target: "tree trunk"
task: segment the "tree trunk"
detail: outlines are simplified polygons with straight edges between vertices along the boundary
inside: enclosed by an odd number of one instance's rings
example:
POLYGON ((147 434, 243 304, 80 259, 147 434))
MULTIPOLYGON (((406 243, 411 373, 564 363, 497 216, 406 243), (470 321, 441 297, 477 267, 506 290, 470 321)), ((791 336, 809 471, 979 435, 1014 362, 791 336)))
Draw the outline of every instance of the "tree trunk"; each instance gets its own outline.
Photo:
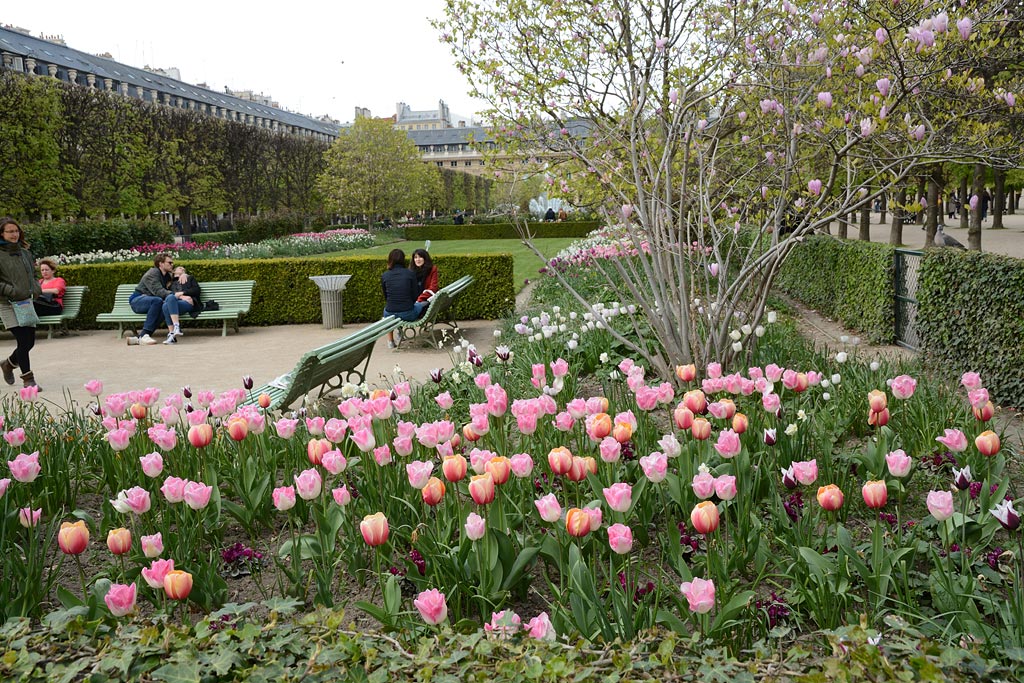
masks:
POLYGON ((848 216, 844 214, 838 217, 838 223, 837 234, 839 238, 846 239, 848 238, 848 216))
POLYGON ((1001 169, 995 169, 994 174, 994 188, 991 208, 993 217, 992 229, 1000 229, 1004 228, 1003 221, 1003 217, 1005 190, 1005 171, 1001 169))
POLYGON ((959 194, 961 205, 959 219, 960 217, 959 229, 967 229, 969 225, 969 215, 968 204, 969 200, 968 191, 968 179, 966 175, 960 178, 959 194))
MULTIPOLYGON (((915 201, 926 197, 928 181, 928 177, 920 176, 916 196, 914 197, 915 201)), ((922 210, 917 214, 915 222, 923 226, 925 222, 926 211, 923 207, 922 210)))
POLYGON ((934 246, 934 239, 938 225, 939 215, 943 208, 941 205, 939 189, 939 183, 941 179, 941 169, 937 164, 928 179, 927 188, 927 203, 925 225, 924 224, 926 234, 925 247, 934 246))
POLYGON ((1012 215, 1016 213, 1017 193, 1017 189, 1012 186, 1008 188, 1008 195, 1007 212, 1005 213, 1012 215))
POLYGON ((903 229, 902 211, 900 208, 906 201, 906 187, 901 187, 898 191, 896 199, 896 206, 892 213, 892 218, 890 226, 890 236, 889 243, 895 246, 901 246, 903 229))
POLYGON ((974 165, 973 184, 973 195, 978 197, 976 209, 970 211, 970 218, 968 232, 968 250, 981 251, 981 232, 982 228, 981 209, 982 201, 981 199, 984 189, 985 166, 979 162, 974 165))
POLYGON ((880 198, 880 213, 879 224, 883 226, 886 222, 886 219, 888 199, 888 193, 883 193, 880 198))
POLYGON ((859 240, 871 242, 870 225, 870 205, 864 205, 859 211, 859 240))

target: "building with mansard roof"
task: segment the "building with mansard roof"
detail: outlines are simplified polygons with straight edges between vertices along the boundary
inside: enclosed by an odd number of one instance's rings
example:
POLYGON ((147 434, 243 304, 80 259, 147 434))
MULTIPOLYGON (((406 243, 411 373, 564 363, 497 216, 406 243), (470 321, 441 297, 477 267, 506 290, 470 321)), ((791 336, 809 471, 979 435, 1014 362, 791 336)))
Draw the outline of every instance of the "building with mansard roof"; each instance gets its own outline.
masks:
POLYGON ((150 70, 127 66, 107 56, 92 55, 69 47, 58 37, 37 38, 15 27, 0 26, 0 68, 38 76, 49 76, 65 82, 114 93, 146 102, 195 111, 224 120, 239 122, 265 129, 331 142, 338 137, 340 125, 336 122, 314 118, 281 109, 269 98, 246 91, 220 93, 205 87, 183 82, 175 69, 165 70, 150 70))

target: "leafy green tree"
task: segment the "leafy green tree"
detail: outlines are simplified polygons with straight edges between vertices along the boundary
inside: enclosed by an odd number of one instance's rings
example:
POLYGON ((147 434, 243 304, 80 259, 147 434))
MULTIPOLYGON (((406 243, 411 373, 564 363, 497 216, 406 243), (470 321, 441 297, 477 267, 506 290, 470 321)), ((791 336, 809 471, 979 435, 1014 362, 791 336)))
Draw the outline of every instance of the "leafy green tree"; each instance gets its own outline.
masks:
POLYGON ((326 205, 332 209, 344 214, 361 214, 372 220, 378 217, 395 217, 407 211, 416 211, 429 207, 432 197, 440 192, 440 178, 435 166, 424 163, 416 146, 403 131, 395 130, 390 120, 363 117, 356 120, 351 128, 343 132, 325 154, 326 167, 317 179, 316 186, 326 205))

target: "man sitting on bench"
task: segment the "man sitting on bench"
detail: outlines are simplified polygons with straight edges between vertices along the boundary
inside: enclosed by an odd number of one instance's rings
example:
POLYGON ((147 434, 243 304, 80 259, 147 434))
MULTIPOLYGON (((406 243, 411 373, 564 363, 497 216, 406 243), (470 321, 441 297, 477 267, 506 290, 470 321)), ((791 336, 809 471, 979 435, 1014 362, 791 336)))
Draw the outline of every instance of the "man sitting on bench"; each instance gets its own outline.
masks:
POLYGON ((128 345, 152 345, 158 342, 150 336, 156 331, 162 314, 166 321, 169 332, 164 344, 174 344, 178 336, 182 335, 179 324, 179 314, 190 312, 192 305, 183 299, 183 292, 174 292, 170 289, 173 260, 171 256, 165 253, 159 253, 154 258, 154 266, 145 273, 129 299, 129 305, 135 313, 147 315, 140 337, 129 337, 127 341, 128 345))

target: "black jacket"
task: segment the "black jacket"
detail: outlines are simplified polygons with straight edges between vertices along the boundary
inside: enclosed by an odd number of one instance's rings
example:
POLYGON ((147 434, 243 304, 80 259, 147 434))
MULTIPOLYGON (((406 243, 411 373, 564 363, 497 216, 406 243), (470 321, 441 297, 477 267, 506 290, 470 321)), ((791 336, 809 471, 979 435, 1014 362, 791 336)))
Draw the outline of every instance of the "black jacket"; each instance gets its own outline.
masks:
POLYGON ((385 309, 390 313, 402 313, 413 309, 417 298, 420 293, 414 272, 405 267, 396 265, 383 273, 381 277, 381 282, 386 304, 385 309))
POLYGON ((187 275, 186 283, 182 285, 177 278, 172 279, 170 286, 171 292, 181 292, 185 295, 191 297, 193 301, 193 310, 188 314, 194 318, 203 310, 200 288, 197 282, 193 276, 187 275))

